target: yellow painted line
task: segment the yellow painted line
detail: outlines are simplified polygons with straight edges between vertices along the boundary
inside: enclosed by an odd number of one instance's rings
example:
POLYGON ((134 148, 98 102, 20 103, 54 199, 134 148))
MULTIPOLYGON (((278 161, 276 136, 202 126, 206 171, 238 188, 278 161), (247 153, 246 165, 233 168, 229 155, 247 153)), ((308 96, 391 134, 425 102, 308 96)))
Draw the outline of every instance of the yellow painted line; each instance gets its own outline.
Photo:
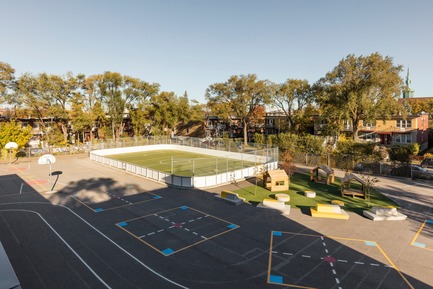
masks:
POLYGON ((415 289, 409 282, 406 278, 401 272, 398 268, 391 260, 382 249, 376 242, 377 247, 383 255, 393 267, 399 274, 407 284, 410 288, 415 289))
POLYGON ((152 245, 141 239, 137 236, 128 230, 127 230, 121 226, 120 226, 116 224, 116 226, 117 226, 136 239, 150 247, 155 250, 159 252, 164 255, 161 251, 162 250, 160 250, 152 245))
MULTIPOLYGON (((169 255, 171 255, 192 247, 196 245, 204 242, 224 234, 239 228, 240 227, 236 225, 236 227, 234 228, 229 229, 209 237, 205 237, 205 239, 199 241, 186 246, 174 251, 174 252, 169 255)), ((165 256, 167 256, 167 255, 163 253, 163 252, 142 239, 141 239, 136 235, 126 229, 122 227, 117 225, 117 226, 137 239, 165 256)), ((127 220, 122 221, 122 222, 126 222, 128 223, 133 221, 151 216, 162 213, 175 210, 180 208, 181 207, 178 207, 174 208, 150 214, 127 220)), ((200 213, 204 215, 204 216, 208 216, 214 218, 227 224, 233 224, 229 222, 213 216, 192 208, 188 207, 188 209, 190 209, 200 213)))
MULTIPOLYGON (((363 242, 371 242, 376 244, 376 246, 389 263, 398 273, 408 285, 410 288, 414 289, 414 288, 409 282, 398 268, 391 260, 377 243, 377 242, 368 240, 349 238, 337 237, 321 235, 305 234, 300 233, 288 232, 280 231, 280 232, 288 234, 304 236, 317 237, 324 237, 336 240, 345 240, 363 242)), ((426 220, 421 227, 419 231, 416 236, 420 234, 419 233, 424 225, 425 225, 426 220)), ((270 267, 268 271, 268 277, 270 274, 270 267)), ((279 284, 277 283, 271 283, 274 284, 279 284)), ((303 288, 308 288, 306 287, 300 287, 303 288)), ((271 253, 273 251, 270 251, 270 255, 271 253)), ((287 286, 291 286, 293 285, 289 285, 287 286)), ((272 242, 272 237, 271 240, 272 242)), ((415 237, 414 240, 416 239, 415 237)), ((269 279, 268 282, 269 284, 269 279)))
POLYGON ((427 221, 428 220, 424 220, 424 221, 420 228, 417 232, 412 240, 412 242, 410 244, 413 246, 415 242, 415 241, 418 237, 423 229, 427 221))
POLYGON ((372 242, 376 243, 374 241, 370 241, 368 240, 351 238, 339 237, 322 235, 308 234, 299 233, 283 231, 278 231, 287 234, 302 236, 313 237, 324 237, 332 239, 341 240, 345 240, 363 242, 372 242))
POLYGON ((201 243, 202 243, 209 240, 224 234, 236 229, 240 227, 236 227, 229 230, 227 230, 218 234, 214 235, 210 237, 205 237, 207 238, 200 241, 193 243, 187 246, 183 247, 178 250, 175 251, 171 254, 170 255, 174 254, 189 248, 201 243))
POLYGON ((95 211, 95 209, 93 208, 81 201, 77 198, 73 196, 70 197, 72 198, 89 209, 93 211, 95 211))
MULTIPOLYGON (((294 288, 313 289, 318 289, 314 287, 309 287, 291 284, 285 283, 280 283, 270 282, 271 269, 272 259, 272 252, 273 236, 273 232, 275 231, 271 231, 271 236, 269 252, 268 272, 268 276, 267 283, 270 284, 274 284, 282 286, 290 287, 294 288)), ((298 234, 301 235, 311 236, 319 237, 321 236, 316 235, 298 234)), ((286 232, 278 231, 279 232, 285 233, 286 232)))
POLYGON ((268 278, 267 283, 270 283, 270 275, 272 260, 272 252, 273 236, 273 232, 275 231, 271 231, 271 237, 270 242, 269 253, 268 270, 268 278))
MULTIPOLYGON (((112 207, 110 207, 106 209, 103 210, 106 211, 107 211, 116 209, 125 207, 130 206, 137 204, 139 204, 152 201, 157 200, 155 199, 148 199, 150 200, 145 200, 136 202, 123 205, 112 207)), ((95 204, 97 204, 96 202, 95 204)))

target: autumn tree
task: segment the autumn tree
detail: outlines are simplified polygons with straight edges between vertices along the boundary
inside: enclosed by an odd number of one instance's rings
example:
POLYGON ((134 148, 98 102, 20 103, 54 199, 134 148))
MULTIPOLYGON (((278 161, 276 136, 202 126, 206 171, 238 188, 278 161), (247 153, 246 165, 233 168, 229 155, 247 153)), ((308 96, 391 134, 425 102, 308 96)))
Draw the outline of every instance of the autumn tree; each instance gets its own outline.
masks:
POLYGON ((339 64, 316 83, 315 88, 316 100, 322 110, 325 117, 329 119, 338 120, 350 120, 353 126, 353 138, 358 139, 358 122, 363 118, 367 120, 374 120, 378 118, 386 119, 396 112, 397 107, 397 103, 396 99, 400 94, 403 82, 399 74, 402 70, 402 66, 394 65, 391 57, 384 57, 378 53, 374 53, 368 56, 361 56, 357 57, 352 54, 341 60, 339 64))
POLYGON ((268 80, 258 80, 256 74, 248 74, 250 75, 231 76, 226 82, 213 84, 208 87, 206 91, 206 98, 210 107, 215 109, 217 115, 219 115, 223 109, 222 115, 226 117, 228 113, 232 116, 240 118, 240 120, 243 126, 244 138, 244 145, 247 145, 248 137, 248 128, 255 110, 257 106, 267 103, 269 103, 271 95, 271 86, 268 80))

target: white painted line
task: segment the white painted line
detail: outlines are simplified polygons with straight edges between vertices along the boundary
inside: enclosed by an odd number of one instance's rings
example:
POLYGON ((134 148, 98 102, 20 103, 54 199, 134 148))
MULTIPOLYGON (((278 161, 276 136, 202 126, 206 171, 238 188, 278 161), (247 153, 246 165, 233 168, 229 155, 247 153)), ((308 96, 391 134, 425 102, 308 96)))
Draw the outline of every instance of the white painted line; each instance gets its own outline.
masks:
POLYGON ((311 258, 311 256, 307 255, 301 255, 302 257, 307 258, 311 258))
POLYGON ((340 282, 339 278, 335 278, 337 284, 340 284, 340 282))
POLYGON ((364 265, 364 262, 360 262, 356 261, 353 263, 357 264, 364 265))
POLYGON ((371 266, 381 266, 378 264, 374 263, 370 263, 371 266))
POLYGON ((146 234, 149 236, 155 234, 155 232, 151 232, 151 233, 146 234))
POLYGON ((163 229, 161 229, 157 231, 159 233, 165 230, 163 229))
MULTIPOLYGON (((61 205, 56 205, 64 208, 68 210, 77 217, 102 236, 126 254, 133 259, 142 266, 148 270, 152 273, 170 283, 180 288, 186 289, 190 289, 189 288, 178 283, 159 273, 144 263, 125 249, 115 242, 92 225, 76 213, 71 209, 65 206, 61 205)), ((31 203, 40 203, 49 205, 53 205, 51 203, 45 202, 28 202, 31 203)))
POLYGON ((5 210, 0 210, 0 211, 5 212, 3 211, 16 212, 24 212, 33 213, 40 217, 45 223, 55 234, 72 252, 89 270, 106 288, 111 288, 93 269, 89 266, 73 248, 64 240, 61 236, 42 216, 42 215, 35 211, 23 209, 9 209, 5 210))
POLYGON ((24 183, 21 183, 20 191, 19 194, 22 194, 22 191, 24 183))
POLYGON ((190 220, 187 222, 194 222, 196 220, 190 220))
POLYGON ((272 251, 273 254, 278 254, 278 251, 272 251))
POLYGON ((339 262, 349 262, 347 260, 339 259, 336 260, 339 262))
POLYGON ((192 232, 193 234, 198 235, 198 233, 194 232, 192 232))
POLYGON ((284 253, 282 254, 292 256, 294 254, 290 253, 284 253))
POLYGON ((332 269, 333 274, 336 275, 336 273, 335 269, 332 269))
POLYGON ((325 249, 326 254, 330 254, 329 253, 328 249, 325 248, 325 249))
POLYGON ((200 237, 206 240, 209 239, 207 237, 203 236, 200 237))

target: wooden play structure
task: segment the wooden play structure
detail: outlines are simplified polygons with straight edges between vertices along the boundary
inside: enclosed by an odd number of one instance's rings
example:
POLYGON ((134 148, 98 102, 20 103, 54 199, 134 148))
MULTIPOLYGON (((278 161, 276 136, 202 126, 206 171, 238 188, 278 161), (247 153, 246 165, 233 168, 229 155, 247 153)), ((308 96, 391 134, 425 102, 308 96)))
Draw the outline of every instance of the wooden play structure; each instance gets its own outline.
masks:
POLYGON ((263 178, 263 184, 264 188, 268 189, 272 192, 285 191, 289 190, 289 178, 287 174, 284 170, 270 170, 266 172, 265 171, 263 178))
POLYGON ((334 170, 326 165, 322 164, 310 170, 310 181, 315 182, 324 182, 325 184, 325 179, 327 185, 334 183, 334 178, 335 178, 334 174, 334 170))
POLYGON ((341 180, 341 195, 344 196, 361 197, 365 199, 366 197, 366 185, 362 179, 356 175, 354 174, 348 174, 342 179, 341 180), (361 185, 361 189, 359 189, 351 188, 352 183, 358 183, 361 185))

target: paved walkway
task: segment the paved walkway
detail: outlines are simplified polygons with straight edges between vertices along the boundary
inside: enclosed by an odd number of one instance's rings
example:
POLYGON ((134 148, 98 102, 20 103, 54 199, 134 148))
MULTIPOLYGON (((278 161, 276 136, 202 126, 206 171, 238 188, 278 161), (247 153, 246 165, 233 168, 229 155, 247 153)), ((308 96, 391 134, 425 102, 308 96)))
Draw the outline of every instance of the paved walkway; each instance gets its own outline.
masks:
MULTIPOLYGON (((392 264, 402 275, 390 276, 396 280, 406 279, 410 286, 404 282, 395 287, 387 274, 373 276, 387 282, 387 288, 433 288, 433 227, 423 222, 433 219, 433 193, 430 184, 399 178, 380 177, 379 187, 383 193, 397 201, 402 207, 401 211, 409 216, 408 221, 386 222, 374 222, 351 212, 349 221, 312 218, 309 214, 298 209, 292 209, 290 216, 285 217, 272 210, 263 210, 245 204, 237 207, 221 202, 215 201, 212 193, 225 189, 233 190, 237 188, 252 185, 247 181, 207 190, 176 189, 88 161, 85 156, 58 157, 58 162, 53 165, 55 188, 58 192, 54 194, 48 194, 48 167, 37 165, 36 160, 22 161, 13 165, 0 164, 0 239, 7 250, 22 285, 28 284, 27 288, 47 288, 47 283, 53 288, 104 288, 95 276, 109 283, 111 288, 179 288, 177 284, 185 286, 180 288, 282 288, 266 282, 269 271, 273 280, 278 283, 280 272, 286 272, 284 278, 295 278, 296 274, 307 275, 297 278, 298 283, 308 278, 320 288, 320 278, 313 278, 316 273, 307 274, 312 266, 324 263, 320 259, 315 261, 302 260, 297 266, 296 260, 276 253, 293 254, 289 250, 301 246, 299 251, 306 252, 318 244, 321 250, 335 246, 347 253, 353 262, 346 273, 339 271, 339 281, 344 281, 344 276, 357 272, 359 279, 353 278, 345 281, 365 282, 366 276, 372 278, 373 265, 382 264, 392 264), (163 212, 168 212, 177 207, 183 208, 190 207, 228 222, 233 230, 220 236, 195 244, 184 244, 186 249, 167 257, 135 237, 118 228, 127 220, 134 220, 163 212), (133 186, 144 192, 134 200, 128 198, 133 204, 120 205, 114 209, 96 212, 84 191, 117 193, 126 192, 133 186), (41 215, 94 271, 93 275, 50 230, 31 210, 41 215), (367 244, 377 244, 384 254, 370 247, 363 252, 359 240, 367 244), (269 269, 270 245, 272 246, 272 263, 269 269), (425 247, 410 245, 414 239, 425 247), (366 264, 367 259, 370 267, 363 269, 357 265, 366 264), (159 197, 149 202, 149 193, 159 197), (312 236, 308 244, 301 238, 312 236), (273 239, 270 232, 278 232, 273 239), (295 239, 300 241, 288 242, 295 239)), ((317 273, 333 277, 329 264, 345 265, 329 256, 325 261, 327 267, 317 273)), ((164 238, 149 245, 165 242, 174 248, 189 239, 164 238)), ((109 207, 112 197, 107 197, 104 209, 109 207)), ((314 254, 302 254, 301 258, 313 258, 314 254)), ((212 224, 206 222, 206 228, 212 229, 212 224)), ((182 222, 173 224, 180 229, 182 222)), ((351 284, 341 288, 355 288, 351 284)), ((309 169, 299 165, 298 170, 309 169)), ((345 172, 336 171, 338 177, 345 172)))

